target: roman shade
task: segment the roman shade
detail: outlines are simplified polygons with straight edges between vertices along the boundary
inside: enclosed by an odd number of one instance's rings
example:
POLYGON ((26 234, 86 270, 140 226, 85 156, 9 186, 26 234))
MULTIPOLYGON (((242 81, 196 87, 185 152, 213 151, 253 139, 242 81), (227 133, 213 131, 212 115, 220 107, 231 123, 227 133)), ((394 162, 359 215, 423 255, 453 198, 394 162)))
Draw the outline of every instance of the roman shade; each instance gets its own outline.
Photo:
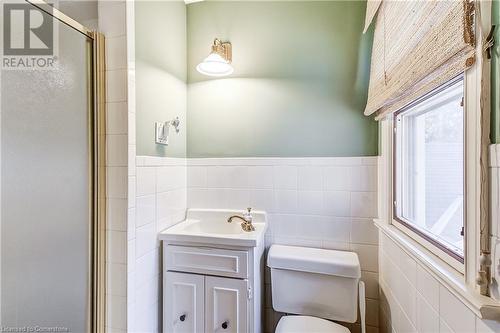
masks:
POLYGON ((365 32, 371 23, 375 24, 369 84, 368 99, 364 114, 368 116, 375 114, 377 119, 397 110, 463 72, 468 67, 474 63, 475 44, 474 25, 474 2, 467 0, 434 0, 406 1, 376 0, 368 1, 365 22, 365 32))

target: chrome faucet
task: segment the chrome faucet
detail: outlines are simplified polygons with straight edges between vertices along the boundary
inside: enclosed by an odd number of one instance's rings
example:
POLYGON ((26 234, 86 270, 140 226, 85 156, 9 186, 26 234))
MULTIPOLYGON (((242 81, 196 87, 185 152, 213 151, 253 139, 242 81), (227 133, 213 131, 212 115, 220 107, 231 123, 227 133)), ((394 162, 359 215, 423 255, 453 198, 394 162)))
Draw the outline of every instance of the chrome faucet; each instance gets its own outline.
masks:
POLYGON ((251 207, 247 208, 247 212, 244 213, 243 216, 236 215, 230 216, 227 220, 228 223, 231 223, 233 219, 237 218, 243 221, 241 224, 242 229, 247 232, 254 231, 255 231, 255 228, 252 223, 253 219, 253 217, 251 211, 251 207))

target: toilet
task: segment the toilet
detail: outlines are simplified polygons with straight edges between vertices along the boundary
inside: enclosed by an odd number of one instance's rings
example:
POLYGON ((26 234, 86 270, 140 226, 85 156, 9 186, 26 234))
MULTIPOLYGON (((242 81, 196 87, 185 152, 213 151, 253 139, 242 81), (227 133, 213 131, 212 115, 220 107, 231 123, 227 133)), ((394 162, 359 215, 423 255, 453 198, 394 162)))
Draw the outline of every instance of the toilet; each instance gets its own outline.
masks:
POLYGON ((359 303, 362 333, 365 333, 365 295, 364 284, 360 281, 361 271, 357 254, 352 252, 280 245, 272 245, 268 253, 267 264, 271 272, 272 305, 275 311, 291 314, 281 318, 274 333, 301 333, 305 332, 318 333, 350 333, 347 328, 330 320, 351 323, 356 322, 358 313, 358 301, 359 303))

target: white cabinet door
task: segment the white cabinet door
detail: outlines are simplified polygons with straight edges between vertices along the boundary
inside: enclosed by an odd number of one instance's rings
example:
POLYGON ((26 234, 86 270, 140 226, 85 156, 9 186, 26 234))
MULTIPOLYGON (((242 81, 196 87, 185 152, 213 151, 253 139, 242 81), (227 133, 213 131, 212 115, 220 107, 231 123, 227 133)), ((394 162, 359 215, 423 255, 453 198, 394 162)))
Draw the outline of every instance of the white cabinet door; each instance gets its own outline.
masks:
POLYGON ((204 276, 199 275, 171 272, 166 272, 164 275, 163 306, 163 331, 166 333, 204 333, 204 276))
POLYGON ((248 293, 247 288, 248 284, 247 280, 242 280, 207 276, 205 279, 205 333, 248 333, 248 293))

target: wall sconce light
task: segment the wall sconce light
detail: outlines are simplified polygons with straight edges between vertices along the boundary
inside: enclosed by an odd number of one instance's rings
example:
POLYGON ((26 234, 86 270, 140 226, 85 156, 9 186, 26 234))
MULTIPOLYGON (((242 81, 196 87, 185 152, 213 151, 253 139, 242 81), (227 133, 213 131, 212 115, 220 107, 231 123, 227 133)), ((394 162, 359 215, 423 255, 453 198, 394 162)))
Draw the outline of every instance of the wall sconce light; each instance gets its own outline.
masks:
POLYGON ((234 70, 231 65, 232 57, 232 47, 230 42, 222 42, 216 37, 212 46, 212 50, 208 57, 207 57, 200 63, 196 67, 197 71, 205 75, 219 77, 230 75, 234 70))

